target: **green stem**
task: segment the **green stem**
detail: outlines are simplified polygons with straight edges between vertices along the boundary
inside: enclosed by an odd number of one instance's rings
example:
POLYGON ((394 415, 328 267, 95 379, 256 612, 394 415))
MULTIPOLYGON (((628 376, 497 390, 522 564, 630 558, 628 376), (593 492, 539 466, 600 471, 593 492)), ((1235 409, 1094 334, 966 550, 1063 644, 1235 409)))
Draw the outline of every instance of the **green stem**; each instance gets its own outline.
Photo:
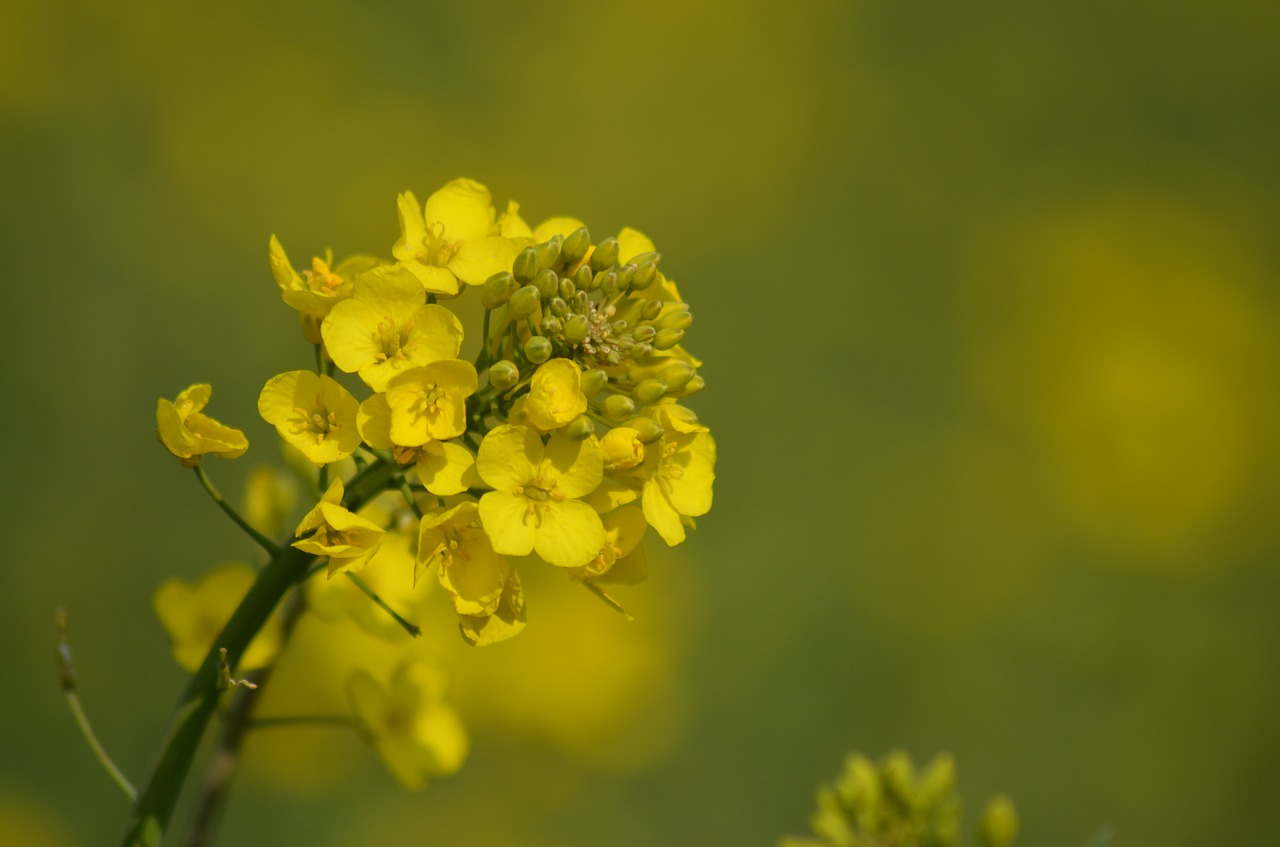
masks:
POLYGON ((127 847, 156 847, 167 828, 198 747, 218 703, 219 648, 225 648, 236 663, 286 592, 306 571, 313 556, 293 547, 286 547, 279 550, 259 574, 257 579, 213 644, 201 665, 192 676, 180 700, 162 746, 159 758, 135 805, 123 843, 127 847))
POLYGON ((415 638, 421 635, 421 628, 410 622, 402 616, 388 604, 361 579, 354 574, 347 571, 347 575, 357 587, 369 597, 372 601, 386 612, 407 632, 415 638))
POLYGON ((114 763, 96 736, 78 697, 76 677, 70 646, 66 638, 66 611, 60 607, 56 614, 56 626, 59 638, 58 653, 62 687, 69 707, 77 725, 93 753, 111 778, 132 803, 137 800, 137 790, 114 763))
MULTIPOLYGON (((290 546, 278 548, 217 638, 201 665, 191 677, 180 699, 162 745, 159 757, 135 804, 123 842, 126 847, 156 847, 169 824, 180 793, 208 723, 217 709, 220 648, 225 648, 237 663, 250 642, 264 624, 288 589, 305 575, 313 559, 312 555, 290 546)), ((353 511, 383 488, 395 469, 394 464, 374 462, 352 478, 343 504, 353 511)))
POLYGON ((415 516, 421 521, 423 515, 411 488, 406 478, 401 474, 398 478, 398 486, 408 506, 415 516))
POLYGON ((279 556, 280 548, 250 525, 243 517, 239 515, 231 505, 225 501, 210 480, 200 464, 195 464, 194 470, 200 482, 206 491, 220 508, 245 532, 272 557, 279 556))

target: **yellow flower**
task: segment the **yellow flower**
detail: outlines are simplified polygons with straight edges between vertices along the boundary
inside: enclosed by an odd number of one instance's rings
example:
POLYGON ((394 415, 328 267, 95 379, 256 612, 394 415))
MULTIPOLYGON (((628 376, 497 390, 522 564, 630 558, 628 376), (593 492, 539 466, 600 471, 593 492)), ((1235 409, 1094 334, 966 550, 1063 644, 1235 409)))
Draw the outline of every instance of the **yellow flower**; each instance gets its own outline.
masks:
POLYGON ((594 490, 602 480, 603 468, 600 446, 594 436, 576 442, 555 434, 545 446, 531 427, 502 425, 494 428, 481 443, 476 466, 483 481, 496 490, 483 495, 479 504, 479 514, 497 552, 506 555, 526 555, 535 550, 546 561, 559 567, 580 567, 597 555, 606 538, 598 513, 578 499, 594 490))
POLYGON ((581 388, 581 370, 577 364, 566 358, 556 358, 548 361, 539 366, 532 379, 525 406, 527 421, 544 432, 556 429, 567 424, 586 411, 587 399, 581 388))
POLYGON ((258 408, 261 416, 275 427, 280 436, 299 450, 317 465, 330 464, 352 455, 361 442, 356 420, 359 404, 345 388, 330 377, 300 370, 277 375, 267 382, 260 394, 258 408))
POLYGON ((211 397, 212 387, 208 384, 196 384, 181 392, 173 403, 161 397, 157 407, 158 438, 168 451, 180 459, 183 467, 194 467, 203 454, 212 454, 232 459, 241 456, 248 448, 247 440, 241 431, 224 425, 200 413, 211 397))
POLYGON ((487 616, 496 613, 510 572, 506 559, 494 552, 488 537, 480 527, 477 503, 465 501, 449 509, 429 513, 422 518, 414 578, 416 582, 430 566, 437 565, 440 584, 451 596, 458 615, 487 616))
POLYGON ((469 747, 466 730, 455 710, 444 701, 448 676, 442 667, 415 660, 400 666, 386 689, 366 671, 356 671, 348 681, 348 695, 358 726, 400 785, 409 790, 421 789, 427 777, 450 774, 457 771, 465 759, 469 747))
POLYGON ((465 399, 475 393, 478 385, 477 371, 470 361, 447 359, 402 372, 388 382, 385 394, 390 413, 390 437, 395 444, 403 446, 421 446, 433 440, 442 441, 462 435, 466 431, 465 399))
POLYGON ((574 576, 585 581, 631 585, 641 582, 647 577, 647 567, 641 542, 647 528, 646 520, 641 509, 634 506, 625 506, 603 516, 606 540, 597 556, 575 572, 574 576))
POLYGON ((337 367, 348 373, 359 373, 361 379, 375 391, 384 391, 390 379, 403 371, 439 360, 455 358, 462 343, 462 325, 455 315, 445 307, 425 303, 426 294, 412 274, 398 266, 377 268, 357 278, 352 297, 335 305, 321 326, 326 349, 337 367))
MULTIPOLYGON (((152 596, 153 609, 171 640, 174 659, 184 669, 190 672, 197 670, 213 645, 216 638, 256 579, 256 574, 249 566, 237 563, 229 563, 215 567, 203 574, 195 586, 175 578, 164 581, 152 596)), ((281 641, 281 622, 273 616, 250 644, 238 663, 240 671, 250 671, 270 664, 278 653, 281 641)))
POLYGON ((630 469, 640 464, 645 458, 645 446, 640 440, 640 433, 631 427, 619 426, 609 430, 601 440, 605 470, 610 472, 630 469))
POLYGON ((647 415, 656 419, 664 426, 664 436, 646 449, 646 461, 639 469, 644 477, 642 504, 647 521, 671 547, 682 542, 686 538, 685 525, 689 518, 704 515, 711 508, 716 452, 715 443, 707 428, 699 424, 691 411, 673 404, 662 404, 647 411, 647 415))
POLYGON ((360 255, 348 257, 334 267, 331 253, 324 258, 313 257, 311 269, 299 273, 294 269, 276 236, 272 235, 269 248, 269 257, 272 273, 285 302, 300 313, 307 341, 314 344, 321 343, 320 323, 336 303, 351 296, 354 278, 381 263, 376 257, 360 255))
POLYGON ((508 574, 497 608, 492 614, 481 616, 459 616, 459 628, 463 639, 472 646, 485 646, 508 640, 521 632, 526 624, 524 597, 519 578, 515 571, 511 570, 508 574))
POLYGON ((451 441, 428 441, 418 447, 396 443, 391 436, 392 414, 385 392, 373 395, 361 404, 357 418, 358 425, 364 441, 373 449, 390 449, 400 465, 416 462, 416 470, 420 481, 433 495, 446 496, 461 493, 471 487, 475 478, 475 456, 465 447, 451 441))
MULTIPOLYGON (((431 195, 423 209, 412 192, 405 192, 397 197, 401 234, 392 251, 395 258, 417 278, 425 291, 448 296, 458 294, 460 281, 470 285, 481 285, 491 275, 511 268, 519 246, 499 234, 490 193, 486 187, 466 178, 453 180, 431 195)), ((504 228, 517 233, 521 228, 505 215, 504 228)))
POLYGON ((384 529, 340 505, 344 492, 342 480, 337 478, 314 508, 302 520, 294 533, 299 537, 314 530, 314 534, 294 542, 292 546, 314 555, 328 557, 328 578, 340 572, 355 571, 364 567, 378 550, 385 535, 384 529))

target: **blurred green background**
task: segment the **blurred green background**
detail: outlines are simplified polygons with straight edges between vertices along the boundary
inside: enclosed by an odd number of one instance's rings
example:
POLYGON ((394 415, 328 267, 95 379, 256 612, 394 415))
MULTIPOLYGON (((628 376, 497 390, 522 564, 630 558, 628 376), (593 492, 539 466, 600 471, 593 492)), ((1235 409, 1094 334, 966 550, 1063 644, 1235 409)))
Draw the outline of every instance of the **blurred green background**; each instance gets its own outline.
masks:
POLYGON ((126 806, 78 738, 56 685, 51 610, 68 605, 83 699, 106 745, 137 780, 148 768, 183 680, 149 604, 166 575, 188 578, 250 549, 153 438, 155 401, 200 380, 214 383, 213 416, 245 429, 254 446, 245 460, 206 463, 225 492, 235 492, 252 464, 276 459, 274 437, 255 411, 266 378, 311 362, 266 267, 267 237, 277 232, 297 264, 326 248, 387 254, 397 235, 394 194, 473 176, 535 221, 557 213, 583 217, 599 238, 629 224, 652 236, 698 318, 686 345, 704 360, 708 390, 691 403, 719 439, 716 506, 682 548, 651 551, 651 581, 624 596, 641 618, 631 626, 555 576, 529 576, 530 627, 514 643, 464 650, 442 597, 429 598, 430 635, 456 670, 455 695, 473 730, 473 755, 460 775, 406 795, 359 742, 333 730, 283 730, 252 740, 220 844, 762 845, 804 830, 816 784, 833 776, 846 750, 954 751, 969 809, 1000 789, 1019 801, 1025 846, 1074 847, 1109 822, 1124 846, 1274 843, 1280 774, 1280 520, 1280 286, 1280 61, 1280 13, 1273 2, 714 2, 623 4, 50 3, 7 0, 0 11, 0 252, 9 275, 3 350, 6 588, 0 600, 0 844, 114 845, 126 820, 126 806))

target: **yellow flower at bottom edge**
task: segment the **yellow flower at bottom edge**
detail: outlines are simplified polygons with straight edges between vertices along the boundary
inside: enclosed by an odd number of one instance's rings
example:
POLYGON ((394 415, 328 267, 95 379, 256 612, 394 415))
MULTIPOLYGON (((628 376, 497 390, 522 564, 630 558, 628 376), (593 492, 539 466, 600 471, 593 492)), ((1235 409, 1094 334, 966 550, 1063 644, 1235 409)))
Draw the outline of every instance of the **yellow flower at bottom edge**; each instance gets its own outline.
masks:
POLYGON ((468 737, 464 726, 456 711, 443 700, 447 685, 447 675, 443 668, 418 661, 412 661, 399 667, 387 688, 366 671, 356 671, 348 681, 348 697, 359 728, 400 785, 409 790, 421 789, 429 776, 445 775, 458 771, 468 752, 468 737))
POLYGON ((294 542, 292 546, 315 555, 328 557, 328 578, 340 572, 356 571, 363 568, 378 550, 385 535, 384 529, 340 505, 344 494, 342 479, 336 479, 317 504, 301 521, 295 531, 295 536, 301 536, 314 530, 314 534, 294 542))
MULTIPOLYGON (((256 579, 256 574, 249 566, 238 563, 227 563, 208 570, 194 586, 177 578, 168 579, 157 588, 152 599, 153 609, 171 640, 174 659, 185 671, 194 672, 204 660, 214 641, 256 579)), ((249 671, 269 665, 278 653, 281 640, 281 623, 277 617, 272 617, 251 643, 240 659, 239 666, 240 671, 249 671)))
POLYGON ((157 406, 157 437, 169 452, 180 459, 183 467, 195 467, 202 455, 210 454, 236 459, 249 449, 247 440, 242 431, 224 425, 200 413, 211 397, 212 389, 210 384, 195 384, 181 392, 173 403, 161 397, 157 406))

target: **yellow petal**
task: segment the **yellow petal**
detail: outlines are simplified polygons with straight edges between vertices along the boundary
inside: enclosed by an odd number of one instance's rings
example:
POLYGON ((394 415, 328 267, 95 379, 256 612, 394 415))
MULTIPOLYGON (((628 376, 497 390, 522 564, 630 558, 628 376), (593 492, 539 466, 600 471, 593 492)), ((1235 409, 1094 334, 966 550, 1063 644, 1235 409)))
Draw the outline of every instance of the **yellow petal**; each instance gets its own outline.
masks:
POLYGON ((523 496, 507 491, 496 491, 485 494, 479 501, 479 514, 496 553, 507 555, 527 555, 534 550, 535 537, 537 533, 536 520, 529 510, 530 501, 523 496))
POLYGON ((425 218, 428 229, 437 224, 443 225, 443 238, 449 242, 465 242, 486 237, 492 233, 495 223, 495 215, 489 190, 483 184, 461 177, 448 183, 429 197, 425 207, 425 218))
POLYGON ((452 442, 431 442, 419 453, 416 468, 419 480, 430 493, 440 496, 448 496, 460 493, 470 488, 476 478, 476 459, 466 447, 452 442))
POLYGON ((534 242, 544 242, 549 240, 555 235, 567 236, 578 229, 584 226, 583 222, 575 218, 569 217, 553 217, 542 222, 533 231, 534 242))
POLYGON ((522 426, 499 425, 489 432, 480 444, 477 460, 477 471, 484 482, 491 487, 501 491, 513 489, 526 483, 535 476, 537 464, 543 459, 543 445, 533 429, 522 426))
POLYGON ((494 236, 468 241, 462 245, 457 253, 449 263, 448 268, 456 277, 469 285, 482 285, 491 275, 504 271, 511 271, 516 254, 521 250, 516 243, 507 238, 494 236))
POLYGON ((536 534, 535 549, 539 556, 552 565, 570 568, 584 565, 598 554, 605 541, 605 532, 599 515, 587 504, 576 500, 566 500, 561 502, 550 502, 546 504, 536 534))
POLYGON ((619 250, 618 260, 619 264, 625 264, 634 257, 643 253, 656 251, 655 245, 647 236, 630 227, 624 227, 618 236, 619 250))
POLYGON ((447 268, 438 267, 417 262, 412 262, 403 265, 419 282, 425 292, 445 296, 454 296, 460 291, 459 282, 456 274, 447 268))
POLYGON ((270 238, 269 251, 269 259, 272 275, 282 292, 301 286, 302 282, 301 278, 292 267, 282 246, 274 234, 270 238))
POLYGON ((413 259, 424 245, 426 237, 426 229, 422 209, 413 193, 410 191, 397 195, 397 205, 400 227, 400 237, 391 250, 396 259, 403 261, 413 259))
POLYGON ((578 498, 591 493, 603 479, 603 457, 598 441, 593 435, 579 442, 557 434, 551 437, 545 449, 544 469, 555 478, 557 491, 566 498, 578 498))
POLYGON ((556 358, 548 361, 539 366, 532 379, 525 409, 528 422, 544 431, 549 431, 565 425, 586 411, 587 399, 581 388, 581 370, 575 362, 564 358, 556 358))
POLYGON ((496 554, 482 533, 477 533, 475 538, 463 550, 455 551, 454 555, 446 557, 438 573, 441 585, 452 597, 455 609, 459 615, 482 616, 494 613, 498 606, 510 567, 504 558, 496 554))
POLYGON ((518 634, 525 627, 525 609, 523 593, 517 573, 513 569, 509 575, 498 609, 493 615, 478 617, 462 616, 459 621, 460 632, 465 641, 473 646, 484 646, 507 640, 518 634))
POLYGON ((662 488, 661 480, 651 479, 645 482, 642 497, 642 504, 646 520, 659 534, 670 547, 683 543, 686 537, 685 529, 680 519, 680 514, 671 504, 662 488))
POLYGON ((390 435, 390 412, 385 393, 376 393, 361 403, 357 417, 358 429, 364 441, 373 449, 390 449, 393 445, 390 435))

